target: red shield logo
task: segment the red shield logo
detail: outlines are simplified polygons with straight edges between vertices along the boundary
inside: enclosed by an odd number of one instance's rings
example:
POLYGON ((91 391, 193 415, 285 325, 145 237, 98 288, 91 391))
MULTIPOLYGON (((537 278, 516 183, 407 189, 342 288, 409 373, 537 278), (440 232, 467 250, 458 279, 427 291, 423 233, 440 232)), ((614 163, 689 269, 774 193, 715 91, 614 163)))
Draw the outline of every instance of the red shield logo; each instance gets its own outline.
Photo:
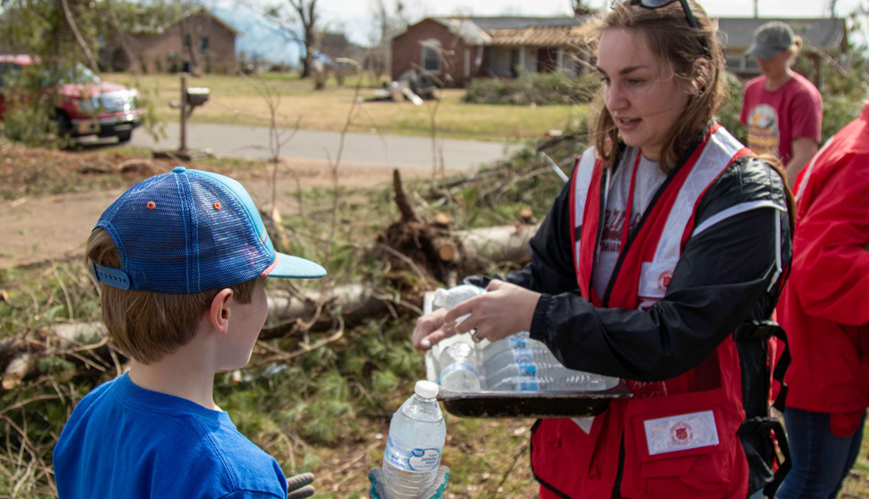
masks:
POLYGON ((672 442, 677 445, 686 445, 690 444, 694 437, 693 430, 689 424, 685 422, 679 422, 671 427, 670 433, 672 442))
POLYGON ((668 287, 672 277, 673 273, 672 271, 668 270, 661 273, 658 278, 658 287, 660 291, 664 292, 668 287))

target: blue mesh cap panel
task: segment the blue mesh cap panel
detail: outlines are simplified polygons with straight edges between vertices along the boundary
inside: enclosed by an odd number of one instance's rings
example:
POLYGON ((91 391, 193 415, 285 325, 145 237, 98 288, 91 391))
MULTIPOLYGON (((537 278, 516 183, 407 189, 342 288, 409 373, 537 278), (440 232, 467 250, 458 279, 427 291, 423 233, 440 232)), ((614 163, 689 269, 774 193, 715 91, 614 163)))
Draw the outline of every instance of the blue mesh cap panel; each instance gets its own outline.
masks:
POLYGON ((245 209, 250 219, 252 226, 263 246, 270 256, 270 261, 274 262, 274 266, 270 270, 268 276, 273 277, 312 278, 319 278, 326 275, 326 270, 316 263, 300 258, 276 252, 263 223, 255 204, 248 193, 240 183, 231 178, 209 172, 194 170, 191 173, 212 178, 217 182, 236 194, 239 201, 245 209))
POLYGON ((230 189, 215 179, 182 171, 152 177, 129 190, 108 208, 98 224, 110 233, 121 254, 122 268, 130 277, 131 289, 174 294, 187 294, 234 285, 258 277, 273 261, 257 234, 244 205, 230 189), (154 202, 152 210, 147 206, 154 202))
POLYGON ((281 254, 279 260, 256 207, 246 190, 237 181, 222 175, 177 167, 172 172, 147 179, 124 193, 104 212, 97 225, 110 234, 120 253, 123 271, 129 277, 130 289, 175 294, 188 294, 235 285, 259 277, 268 269, 278 277, 321 277, 326 274, 325 269, 304 259, 281 254))
POLYGON ((178 182, 175 174, 169 173, 151 178, 135 186, 120 197, 103 215, 98 225, 109 231, 121 255, 122 268, 130 277, 132 289, 176 294, 195 292, 188 289, 188 275, 187 248, 189 233, 186 221, 183 186, 178 182), (149 203, 154 203, 152 210, 148 208, 149 203))
POLYGON ((199 253, 198 270, 199 286, 204 290, 234 285, 260 276, 269 266, 275 258, 265 247, 265 243, 257 233, 245 206, 236 194, 221 182, 203 175, 190 172, 192 198, 195 202, 195 212, 199 227, 198 238, 199 253), (219 210, 215 204, 219 202, 219 210))

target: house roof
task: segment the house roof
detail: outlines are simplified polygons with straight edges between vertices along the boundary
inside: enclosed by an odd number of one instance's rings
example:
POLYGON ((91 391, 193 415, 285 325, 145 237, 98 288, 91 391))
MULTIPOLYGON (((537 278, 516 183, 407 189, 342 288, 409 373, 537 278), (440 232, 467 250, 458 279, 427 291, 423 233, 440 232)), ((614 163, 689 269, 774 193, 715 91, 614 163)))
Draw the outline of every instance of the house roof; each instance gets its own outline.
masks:
POLYGON ((490 35, 492 39, 490 45, 513 46, 567 46, 579 44, 585 37, 585 29, 580 26, 534 26, 516 30, 511 29, 491 30, 490 35))
POLYGON ((585 22, 585 18, 569 17, 467 17, 456 18, 436 17, 431 19, 445 26, 454 34, 470 45, 490 45, 561 46, 575 44, 581 41, 582 37, 580 28, 585 22))
POLYGON ((574 17, 469 17, 468 19, 485 31, 494 30, 519 30, 531 27, 574 26, 579 26, 585 23, 585 19, 574 17))
POLYGON ((157 16, 151 17, 150 23, 144 24, 138 24, 133 27, 131 31, 135 34, 147 35, 160 34, 184 20, 201 12, 203 12, 232 33, 237 36, 243 34, 222 20, 210 10, 202 6, 194 6, 190 8, 186 8, 181 12, 166 22, 162 22, 157 16))
POLYGON ((790 25, 794 32, 810 45, 819 48, 836 48, 847 42, 846 25, 844 19, 836 18, 795 18, 787 19, 759 18, 719 18, 718 23, 720 36, 725 47, 732 49, 747 49, 752 43, 755 30, 765 23, 772 21, 781 21, 790 25))

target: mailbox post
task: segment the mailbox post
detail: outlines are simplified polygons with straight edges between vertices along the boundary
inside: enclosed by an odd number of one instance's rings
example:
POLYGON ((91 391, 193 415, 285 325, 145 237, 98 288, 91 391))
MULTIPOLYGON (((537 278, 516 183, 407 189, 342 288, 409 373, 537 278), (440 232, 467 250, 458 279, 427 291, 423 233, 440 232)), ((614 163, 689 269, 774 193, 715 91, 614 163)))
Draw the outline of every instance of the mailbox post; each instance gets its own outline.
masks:
POLYGON ((194 153, 187 148, 187 123, 188 119, 192 114, 195 108, 202 105, 209 100, 210 90, 206 87, 187 87, 187 80, 188 75, 182 72, 181 77, 181 101, 169 103, 171 108, 180 108, 180 147, 176 152, 166 154, 161 152, 160 157, 164 155, 177 157, 181 159, 190 160, 194 153))

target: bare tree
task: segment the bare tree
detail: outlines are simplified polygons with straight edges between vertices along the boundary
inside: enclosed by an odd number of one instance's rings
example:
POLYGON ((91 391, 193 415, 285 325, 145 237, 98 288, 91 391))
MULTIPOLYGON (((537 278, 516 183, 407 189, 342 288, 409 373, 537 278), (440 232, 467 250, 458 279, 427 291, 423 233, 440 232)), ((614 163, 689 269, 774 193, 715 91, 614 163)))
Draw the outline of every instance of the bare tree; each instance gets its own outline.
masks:
POLYGON ((397 0, 392 12, 384 0, 374 0, 371 4, 372 29, 369 36, 370 48, 366 54, 365 68, 373 74, 375 82, 379 82, 383 74, 389 72, 391 64, 391 39, 397 34, 404 30, 408 24, 404 4, 401 0, 397 0))
POLYGON ((303 60, 301 78, 311 77, 314 54, 325 31, 319 27, 320 15, 317 6, 317 0, 286 0, 293 11, 290 15, 284 15, 282 6, 271 6, 266 11, 266 18, 279 26, 288 38, 300 44, 305 49, 305 56, 303 60), (301 24, 301 36, 297 29, 297 23, 301 24))
POLYGON ((593 15, 597 13, 598 9, 591 7, 588 0, 571 0, 570 2, 573 12, 576 17, 593 15))

